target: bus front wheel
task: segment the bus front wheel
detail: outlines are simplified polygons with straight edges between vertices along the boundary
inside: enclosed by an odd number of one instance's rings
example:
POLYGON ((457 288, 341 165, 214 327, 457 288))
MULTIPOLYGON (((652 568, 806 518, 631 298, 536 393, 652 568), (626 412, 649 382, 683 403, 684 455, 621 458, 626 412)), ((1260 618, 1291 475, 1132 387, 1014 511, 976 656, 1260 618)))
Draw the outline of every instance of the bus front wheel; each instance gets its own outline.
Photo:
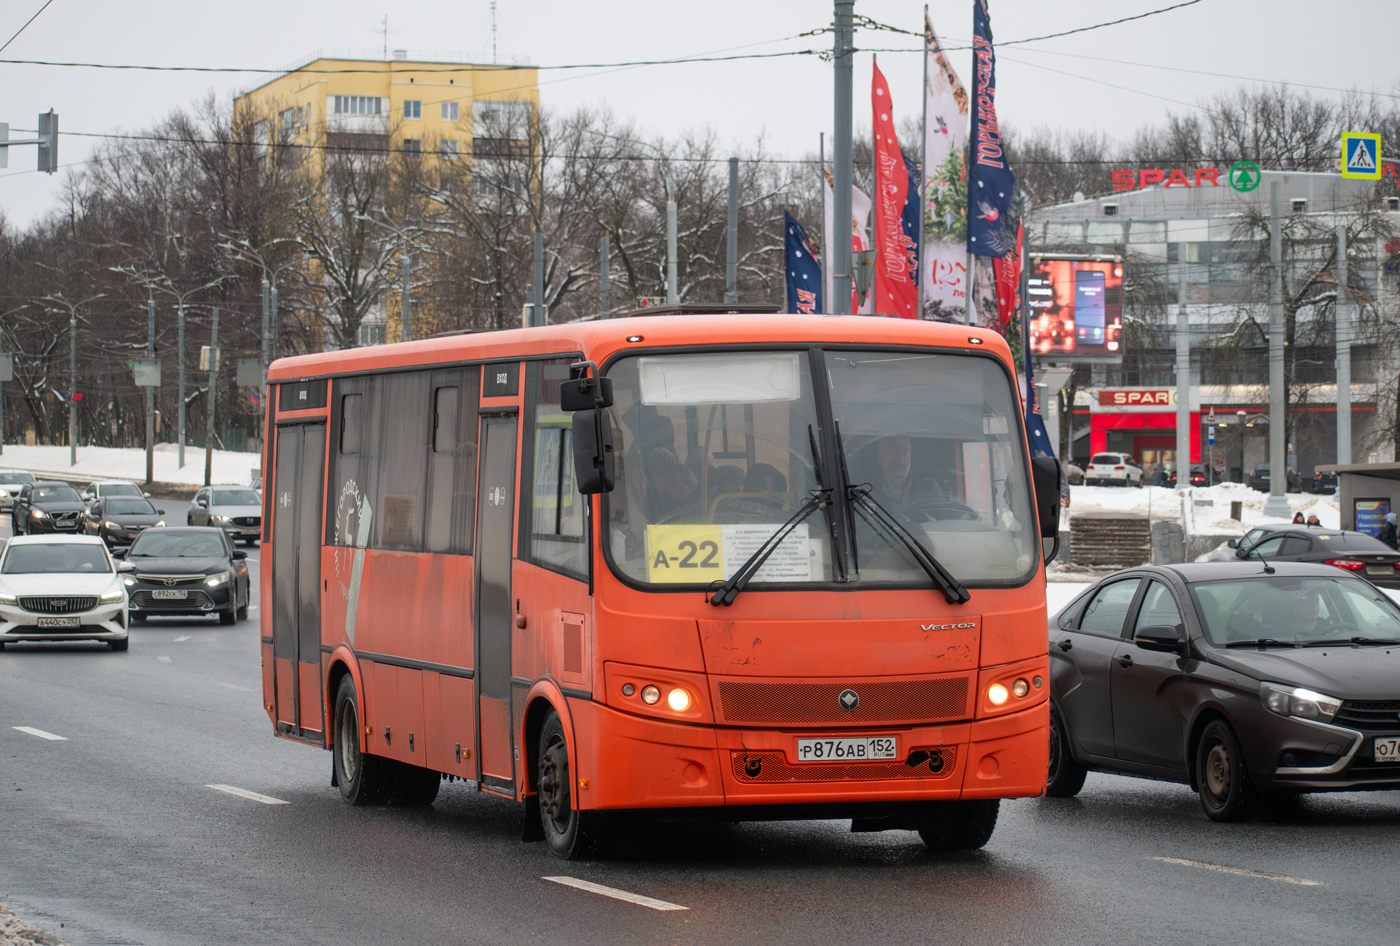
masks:
POLYGON ((389 785, 388 760, 362 752, 360 746, 361 715, 353 679, 347 674, 340 682, 335 703, 334 724, 335 743, 333 749, 338 787, 343 799, 351 805, 361 806, 381 803, 385 799, 389 785))
POLYGON ((535 786, 544 838, 552 853, 566 859, 590 858, 599 855, 605 849, 606 835, 600 812, 582 811, 573 806, 572 791, 574 782, 569 763, 567 737, 557 712, 551 710, 545 720, 540 734, 535 786))
POLYGON ((968 851, 983 848, 994 832, 999 810, 999 800, 995 799, 976 800, 929 803, 917 816, 917 829, 926 846, 932 851, 968 851))

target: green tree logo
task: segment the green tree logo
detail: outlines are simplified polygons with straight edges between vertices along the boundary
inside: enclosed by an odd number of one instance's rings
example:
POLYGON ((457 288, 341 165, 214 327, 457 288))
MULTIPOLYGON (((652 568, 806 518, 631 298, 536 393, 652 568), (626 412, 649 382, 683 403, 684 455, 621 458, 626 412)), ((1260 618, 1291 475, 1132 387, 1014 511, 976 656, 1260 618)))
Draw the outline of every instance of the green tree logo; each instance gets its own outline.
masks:
POLYGON ((1258 166, 1252 162, 1246 160, 1242 160, 1233 164, 1228 173, 1228 180, 1231 187, 1239 192, 1248 192, 1257 188, 1261 180, 1261 172, 1258 166))

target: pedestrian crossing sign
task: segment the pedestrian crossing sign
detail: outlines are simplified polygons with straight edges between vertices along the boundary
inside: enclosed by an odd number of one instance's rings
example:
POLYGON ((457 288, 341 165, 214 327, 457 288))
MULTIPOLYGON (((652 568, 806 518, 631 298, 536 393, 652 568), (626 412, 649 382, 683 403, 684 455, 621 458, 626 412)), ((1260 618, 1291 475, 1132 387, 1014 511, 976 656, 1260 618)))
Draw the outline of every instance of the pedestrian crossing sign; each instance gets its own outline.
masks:
POLYGON ((1380 134, 1347 132, 1342 135, 1342 175, 1346 178, 1379 180, 1381 176, 1381 161, 1380 134))

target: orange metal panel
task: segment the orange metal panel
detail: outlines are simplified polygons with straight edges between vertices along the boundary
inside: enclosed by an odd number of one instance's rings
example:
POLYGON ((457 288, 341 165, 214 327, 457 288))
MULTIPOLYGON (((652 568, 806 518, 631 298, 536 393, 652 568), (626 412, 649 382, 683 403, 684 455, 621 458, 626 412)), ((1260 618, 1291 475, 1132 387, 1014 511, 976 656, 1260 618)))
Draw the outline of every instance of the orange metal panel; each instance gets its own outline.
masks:
POLYGON ((273 672, 274 662, 271 642, 262 642, 261 647, 261 665, 263 704, 269 716, 270 721, 276 721, 275 711, 271 707, 275 707, 276 697, 274 690, 274 676, 273 672))
POLYGON ((466 778, 477 778, 475 711, 475 694, 473 681, 465 678, 442 675, 438 678, 441 695, 441 710, 443 771, 466 778), (462 755, 458 761, 458 747, 462 755))
POLYGON ((302 730, 324 731, 322 711, 321 684, 321 669, 319 664, 298 662, 297 669, 299 680, 300 722, 302 730))
POLYGON ((295 669, 292 662, 285 658, 275 658, 277 697, 276 701, 278 722, 289 724, 294 723, 295 717, 296 703, 294 693, 295 669))
POLYGON ((933 617, 890 620, 826 620, 806 619, 779 621, 746 619, 702 620, 698 622, 708 672, 715 674, 777 676, 817 676, 838 673, 869 677, 920 672, 936 673, 975 669, 978 664, 978 631, 981 617, 975 613, 944 617, 933 617))
POLYGON ((381 664, 370 664, 368 689, 372 695, 370 710, 366 712, 366 718, 373 729, 373 737, 365 742, 367 751, 392 758, 401 758, 407 751, 407 731, 403 728, 399 712, 397 668, 381 664))
POLYGON ((430 765, 426 760, 426 734, 424 728, 424 699, 423 670, 396 667, 399 710, 397 720, 403 731, 395 733, 395 748, 399 750, 397 757, 416 765, 430 765))
POLYGON ((483 774, 505 779, 513 779, 513 764, 509 701, 502 699, 483 697, 479 698, 481 739, 480 764, 483 774))

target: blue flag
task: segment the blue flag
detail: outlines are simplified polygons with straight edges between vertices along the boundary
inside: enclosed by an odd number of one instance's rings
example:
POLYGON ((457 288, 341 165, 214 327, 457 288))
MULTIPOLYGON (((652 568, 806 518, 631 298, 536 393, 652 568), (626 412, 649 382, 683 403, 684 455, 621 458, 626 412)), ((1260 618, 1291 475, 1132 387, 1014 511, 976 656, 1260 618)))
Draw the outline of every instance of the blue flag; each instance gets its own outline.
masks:
POLYGON ((1025 416, 1028 439, 1032 457, 1055 456, 1055 450, 1044 423, 1039 404, 1039 393, 1034 383, 1031 359, 1027 358, 1025 364, 1027 395, 1025 402, 1025 416))
POLYGON ((913 247, 911 258, 911 280, 917 283, 920 272, 919 266, 920 252, 920 212, 921 176, 919 168, 904 155, 904 162, 908 178, 907 196, 901 217, 901 228, 913 247))
POLYGON ((973 129, 968 196, 968 253, 1001 258, 1016 251, 1016 227, 1011 218, 1011 205, 1016 186, 1015 177, 1009 167, 1000 138, 995 106, 995 58, 989 18, 983 0, 974 0, 974 53, 975 87, 973 129))
POLYGON ((808 237, 804 228, 791 214, 785 210, 785 265, 787 288, 787 313, 814 314, 824 312, 823 306, 822 275, 819 261, 819 250, 808 237))

